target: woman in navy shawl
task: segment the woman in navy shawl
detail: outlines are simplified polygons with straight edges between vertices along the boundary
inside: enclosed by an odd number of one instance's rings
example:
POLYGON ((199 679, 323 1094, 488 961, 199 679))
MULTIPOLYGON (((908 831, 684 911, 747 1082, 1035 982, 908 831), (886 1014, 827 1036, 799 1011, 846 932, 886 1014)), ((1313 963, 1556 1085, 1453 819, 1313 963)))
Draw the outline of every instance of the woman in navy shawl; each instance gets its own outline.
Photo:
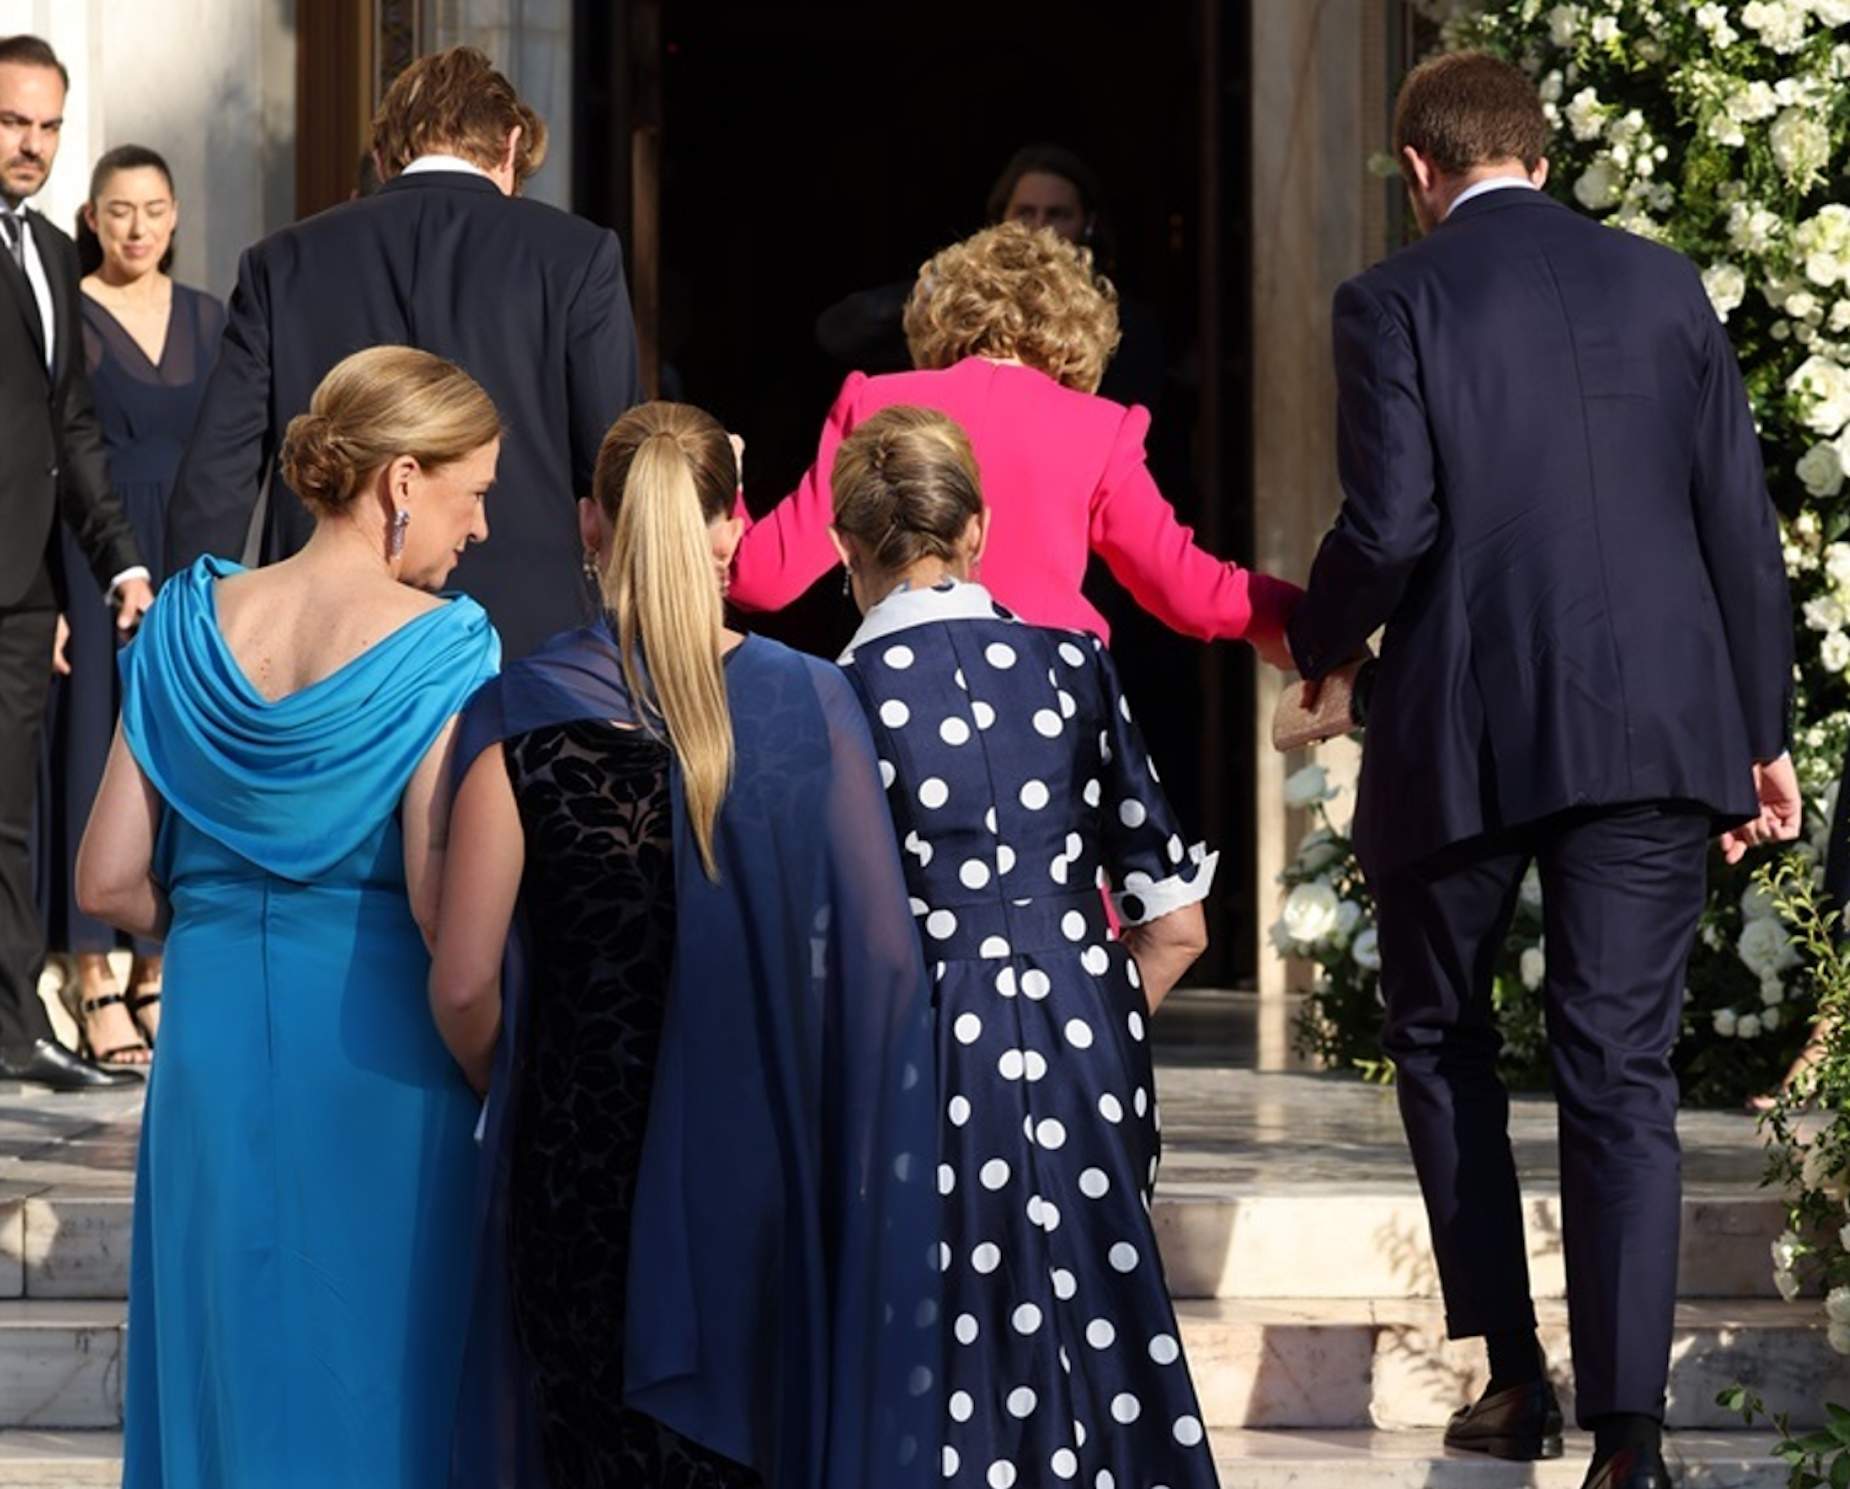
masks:
POLYGON ((737 536, 737 463, 723 430, 700 410, 658 402, 630 411, 607 436, 584 514, 585 538, 612 610, 611 621, 558 637, 479 692, 458 728, 458 794, 431 998, 440 1029, 471 1082, 487 1094, 480 1275, 452 1473, 455 1486, 760 1485, 775 1489, 919 1489, 938 1480, 938 1241, 930 997, 868 729, 848 683, 834 666, 723 628, 722 583, 737 536))

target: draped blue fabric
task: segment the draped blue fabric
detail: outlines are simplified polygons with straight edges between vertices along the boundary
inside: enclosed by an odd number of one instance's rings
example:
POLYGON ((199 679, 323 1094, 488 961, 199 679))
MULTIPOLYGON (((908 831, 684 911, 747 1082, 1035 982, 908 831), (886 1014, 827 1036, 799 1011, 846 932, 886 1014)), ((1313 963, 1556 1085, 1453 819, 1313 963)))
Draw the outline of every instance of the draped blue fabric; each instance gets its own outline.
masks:
MULTIPOLYGON (((938 1480, 938 1206, 931 1001, 868 729, 853 694, 837 668, 755 637, 730 654, 725 671, 736 740, 735 776, 717 827, 718 881, 705 877, 688 825, 680 779, 675 780, 676 955, 635 1201, 625 1340, 627 1405, 760 1472, 770 1489, 919 1489, 938 1480)), ((509 1122, 529 1006, 517 922, 503 981, 504 1023, 486 1121, 480 1274, 452 1482, 459 1489, 544 1484, 506 1292, 506 1210, 509 1122)), ((499 740, 574 720, 636 721, 610 632, 601 625, 565 634, 485 687, 466 711, 458 736, 457 771, 499 740)))
POLYGON ((272 703, 247 683, 217 630, 212 584, 236 567, 207 558, 167 583, 122 663, 127 744, 164 802, 154 870, 174 909, 166 947, 167 1000, 142 1130, 136 1190, 125 1397, 127 1489, 322 1489, 331 1485, 440 1489, 461 1381, 478 1104, 437 1035, 427 1007, 428 953, 408 903, 398 811, 406 783, 447 722, 496 666, 500 644, 479 605, 462 598, 433 609, 311 687, 272 703))

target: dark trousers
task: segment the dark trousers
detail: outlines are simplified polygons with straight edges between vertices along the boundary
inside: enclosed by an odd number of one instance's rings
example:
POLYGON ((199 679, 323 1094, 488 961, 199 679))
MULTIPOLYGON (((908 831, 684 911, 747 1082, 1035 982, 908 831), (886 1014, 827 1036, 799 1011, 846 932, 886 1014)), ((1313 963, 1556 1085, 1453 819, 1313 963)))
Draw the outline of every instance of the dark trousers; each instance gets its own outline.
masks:
POLYGON ((30 850, 38 775, 40 736, 48 691, 56 615, 49 577, 43 575, 19 606, 0 608, 0 1054, 20 1054, 38 1039, 53 1039, 53 1030, 36 990, 45 952, 30 850))
POLYGON ((1583 1426, 1612 1411, 1663 1415, 1676 1286, 1681 1190, 1676 1118, 1679 1091, 1668 1058, 1679 1031, 1687 963, 1704 903, 1710 822, 1706 815, 1674 805, 1647 805, 1576 812, 1463 845, 1375 880, 1387 1018, 1383 1046, 1396 1062, 1399 1099, 1430 1221, 1451 1338, 1534 1327, 1518 1181, 1507 1132, 1509 1098, 1496 1069, 1500 1043, 1491 1002, 1492 974, 1530 862, 1538 864, 1544 895, 1546 978, 1543 993, 1558 1109, 1564 1240, 1578 1417, 1583 1426))

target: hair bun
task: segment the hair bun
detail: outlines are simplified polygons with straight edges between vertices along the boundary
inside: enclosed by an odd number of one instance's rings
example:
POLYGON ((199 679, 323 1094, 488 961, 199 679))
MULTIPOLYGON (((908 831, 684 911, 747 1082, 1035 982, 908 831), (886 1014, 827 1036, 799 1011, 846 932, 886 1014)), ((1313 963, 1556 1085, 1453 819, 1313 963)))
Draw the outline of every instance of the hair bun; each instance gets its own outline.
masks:
POLYGON ((280 453, 280 466, 285 480, 300 498, 323 510, 338 509, 353 497, 358 478, 352 457, 328 416, 310 411, 293 418, 288 426, 280 453))

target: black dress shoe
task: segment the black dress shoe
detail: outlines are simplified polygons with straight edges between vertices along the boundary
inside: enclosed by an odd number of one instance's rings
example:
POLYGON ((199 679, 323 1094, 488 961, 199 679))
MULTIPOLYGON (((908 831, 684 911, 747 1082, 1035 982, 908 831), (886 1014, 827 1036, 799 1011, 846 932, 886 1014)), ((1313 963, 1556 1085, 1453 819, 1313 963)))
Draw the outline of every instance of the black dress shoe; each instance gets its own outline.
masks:
POLYGON ((1622 1449, 1604 1464, 1590 1470, 1582 1489, 1673 1489, 1673 1483, 1667 1466, 1659 1454, 1643 1455, 1631 1449, 1622 1449))
POLYGON ((0 1078, 35 1083, 60 1092, 121 1088, 143 1083, 144 1076, 138 1071, 124 1069, 110 1070, 84 1059, 54 1041, 39 1038, 24 1055, 0 1059, 0 1078))
POLYGON ((1557 1458, 1563 1455, 1563 1417, 1553 1386, 1546 1379, 1490 1394, 1453 1414, 1444 1434, 1445 1446, 1518 1462, 1557 1458))

